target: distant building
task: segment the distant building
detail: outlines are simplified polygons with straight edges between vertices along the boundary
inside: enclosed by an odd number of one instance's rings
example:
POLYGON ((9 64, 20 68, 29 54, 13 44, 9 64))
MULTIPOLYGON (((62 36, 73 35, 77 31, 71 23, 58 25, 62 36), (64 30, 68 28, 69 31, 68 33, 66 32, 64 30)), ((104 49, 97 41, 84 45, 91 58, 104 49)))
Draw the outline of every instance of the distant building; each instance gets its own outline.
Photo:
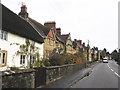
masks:
POLYGON ((57 36, 63 41, 64 45, 64 47, 65 51, 64 49, 65 52, 70 54, 74 54, 73 50, 74 52, 73 47, 73 43, 72 42, 70 32, 69 34, 65 34, 59 35, 57 36))

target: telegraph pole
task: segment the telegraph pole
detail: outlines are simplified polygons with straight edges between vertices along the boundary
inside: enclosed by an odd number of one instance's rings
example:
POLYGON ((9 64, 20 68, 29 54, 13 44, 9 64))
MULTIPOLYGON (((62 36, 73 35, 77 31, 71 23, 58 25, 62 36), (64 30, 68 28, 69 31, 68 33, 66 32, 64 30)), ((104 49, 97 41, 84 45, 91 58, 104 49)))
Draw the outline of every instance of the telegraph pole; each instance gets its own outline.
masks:
POLYGON ((89 41, 88 39, 87 48, 87 55, 86 66, 86 68, 89 60, 89 41))

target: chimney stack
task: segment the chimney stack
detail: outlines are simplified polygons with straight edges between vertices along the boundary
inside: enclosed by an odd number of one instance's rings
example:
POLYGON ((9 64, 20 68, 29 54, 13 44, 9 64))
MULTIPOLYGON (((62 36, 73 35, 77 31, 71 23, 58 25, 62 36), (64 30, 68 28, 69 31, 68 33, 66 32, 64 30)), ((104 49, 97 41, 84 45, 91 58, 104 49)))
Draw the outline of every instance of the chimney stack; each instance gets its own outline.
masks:
POLYGON ((28 17, 27 9, 26 5, 23 5, 22 3, 21 10, 21 11, 18 15, 25 19, 29 18, 28 17))
POLYGON ((74 39, 75 44, 77 41, 77 39, 74 39))
POLYGON ((83 41, 83 47, 85 47, 85 43, 83 41))
POLYGON ((44 25, 45 26, 54 30, 56 29, 56 22, 52 21, 54 22, 45 22, 44 25))
POLYGON ((57 35, 61 35, 61 28, 56 28, 55 34, 56 33, 57 35))
POLYGON ((81 45, 82 44, 82 40, 78 40, 77 42, 81 45))

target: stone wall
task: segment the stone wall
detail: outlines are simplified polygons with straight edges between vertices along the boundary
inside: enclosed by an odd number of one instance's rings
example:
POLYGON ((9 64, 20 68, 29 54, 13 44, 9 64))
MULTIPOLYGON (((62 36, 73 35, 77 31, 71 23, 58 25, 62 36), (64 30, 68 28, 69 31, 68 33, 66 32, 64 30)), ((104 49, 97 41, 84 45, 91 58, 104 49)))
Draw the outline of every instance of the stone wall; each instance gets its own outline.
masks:
POLYGON ((85 64, 71 64, 67 65, 57 66, 44 67, 40 67, 32 69, 17 70, 2 72, 2 88, 36 88, 42 85, 45 85, 55 81, 56 80, 61 78, 67 75, 69 75, 75 72, 80 70, 85 67, 85 64))
POLYGON ((48 84, 55 81, 56 80, 61 78, 67 75, 69 75, 75 72, 80 70, 85 67, 85 64, 69 64, 69 65, 55 66, 46 67, 42 68, 35 68, 36 71, 35 74, 36 72, 35 76, 36 74, 35 79, 36 85, 35 83, 36 86, 34 87, 39 87, 37 86, 48 84))
POLYGON ((20 70, 10 71, 2 72, 2 88, 34 88, 35 87, 34 83, 35 84, 34 82, 35 78, 35 70, 33 69, 26 69, 24 70, 20 70))
POLYGON ((68 75, 69 75, 85 67, 85 64, 69 64, 69 65, 55 66, 51 67, 47 67, 45 68, 46 72, 46 84, 50 83, 65 76, 68 75))

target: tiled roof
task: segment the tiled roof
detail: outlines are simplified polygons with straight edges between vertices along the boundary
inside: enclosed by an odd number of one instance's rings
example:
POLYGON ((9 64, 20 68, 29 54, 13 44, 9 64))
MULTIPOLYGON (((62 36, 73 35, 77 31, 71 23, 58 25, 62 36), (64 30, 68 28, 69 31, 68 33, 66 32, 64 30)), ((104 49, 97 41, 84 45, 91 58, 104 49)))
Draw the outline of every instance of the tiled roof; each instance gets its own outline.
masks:
POLYGON ((13 12, 11 11, 3 5, 1 3, 0 5, 2 5, 2 29, 8 32, 10 32, 14 34, 16 34, 23 37, 33 40, 40 43, 43 43, 44 41, 40 34, 25 20, 21 18, 13 12))

